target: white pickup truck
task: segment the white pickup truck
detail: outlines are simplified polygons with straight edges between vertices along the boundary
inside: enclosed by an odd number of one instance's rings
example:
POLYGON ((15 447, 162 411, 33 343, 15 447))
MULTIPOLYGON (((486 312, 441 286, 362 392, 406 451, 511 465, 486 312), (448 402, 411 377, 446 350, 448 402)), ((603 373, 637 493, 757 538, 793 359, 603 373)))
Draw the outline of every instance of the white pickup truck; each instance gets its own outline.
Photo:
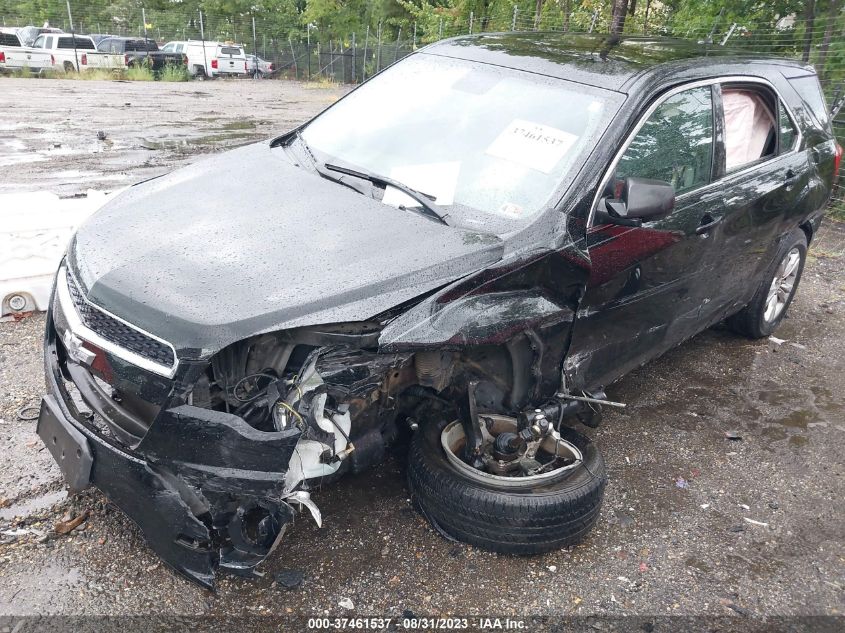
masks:
POLYGON ((89 36, 62 34, 42 34, 38 36, 33 45, 34 49, 50 51, 53 58, 52 63, 54 69, 72 72, 76 70, 83 71, 90 69, 122 69, 125 65, 123 55, 107 53, 98 51, 93 39, 89 36))
POLYGON ((166 53, 181 53, 187 57, 187 67, 191 76, 197 79, 203 79, 222 76, 242 76, 247 74, 247 60, 242 47, 225 42, 188 40, 189 41, 171 41, 164 45, 161 50, 166 53))
POLYGON ((26 68, 33 72, 39 73, 52 67, 51 53, 23 46, 16 31, 12 29, 2 28, 0 32, 0 72, 13 72, 26 68))

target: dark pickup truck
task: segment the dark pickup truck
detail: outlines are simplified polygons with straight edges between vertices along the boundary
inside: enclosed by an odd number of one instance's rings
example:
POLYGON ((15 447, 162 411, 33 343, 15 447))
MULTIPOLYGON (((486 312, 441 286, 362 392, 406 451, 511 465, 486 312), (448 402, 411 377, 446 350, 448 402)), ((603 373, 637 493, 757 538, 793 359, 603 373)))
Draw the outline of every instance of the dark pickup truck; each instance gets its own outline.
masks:
POLYGON ((148 64, 153 70, 160 70, 169 64, 173 65, 186 63, 184 55, 176 53, 167 53, 160 51, 155 41, 151 39, 118 37, 109 37, 99 42, 97 46, 98 51, 119 54, 123 54, 126 67, 131 67, 144 64, 148 64))

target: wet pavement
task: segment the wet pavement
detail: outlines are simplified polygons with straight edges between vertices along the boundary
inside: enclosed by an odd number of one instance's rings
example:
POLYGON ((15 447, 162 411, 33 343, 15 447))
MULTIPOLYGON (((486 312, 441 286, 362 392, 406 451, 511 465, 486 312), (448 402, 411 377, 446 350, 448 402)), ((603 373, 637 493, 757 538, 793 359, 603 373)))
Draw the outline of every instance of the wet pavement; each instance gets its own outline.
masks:
MULTIPOLYGON (((611 411, 593 435, 604 453, 610 478, 598 526, 581 546, 540 556, 508 558, 447 541, 432 530, 410 506, 404 480, 402 446, 381 467, 313 493, 323 513, 324 528, 317 528, 306 513, 263 567, 267 575, 256 582, 221 575, 217 594, 208 593, 168 571, 146 546, 139 531, 95 490, 66 499, 59 471, 35 435, 35 422, 18 420, 19 409, 37 404, 43 385, 40 355, 43 315, 0 325, 0 552, 0 613, 248 615, 269 614, 339 615, 464 614, 644 614, 756 616, 842 614, 845 609, 845 277, 845 227, 828 223, 812 250, 795 303, 775 338, 751 342, 720 328, 712 328, 607 388, 609 398, 629 403, 625 412, 611 411), (282 589, 272 578, 282 570, 301 570, 305 579, 299 590, 282 589), (55 523, 88 510, 91 515, 79 528, 64 536, 52 532, 55 523)), ((261 101, 265 106, 333 94, 281 83, 261 101)), ((186 159, 166 149, 149 150, 158 168, 186 159)), ((182 110, 188 121, 209 114, 208 98, 191 98, 197 110, 182 110)), ((105 84, 103 89, 131 102, 126 84, 105 84)), ((281 113, 254 105, 257 120, 273 120, 281 113)), ((223 85, 187 85, 176 90, 211 92, 223 85)), ((194 132, 174 125, 170 135, 187 137, 194 132)), ((135 169, 124 163, 121 173, 131 180, 135 169)), ((96 159, 87 156, 85 170, 96 170, 96 159)), ((75 134, 88 134, 91 128, 77 127, 75 134)))

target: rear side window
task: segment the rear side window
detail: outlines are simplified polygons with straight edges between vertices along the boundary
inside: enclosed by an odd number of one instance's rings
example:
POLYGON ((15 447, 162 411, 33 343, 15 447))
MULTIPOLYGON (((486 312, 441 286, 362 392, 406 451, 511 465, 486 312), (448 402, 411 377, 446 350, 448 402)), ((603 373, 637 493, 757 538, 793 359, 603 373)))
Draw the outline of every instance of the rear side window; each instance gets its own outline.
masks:
POLYGON ((795 127, 783 103, 779 103, 779 119, 780 141, 780 153, 782 154, 792 150, 794 147, 797 135, 795 127))
POLYGON ((618 163, 616 170, 613 194, 617 196, 621 193, 621 186, 626 177, 642 177, 671 183, 679 194, 710 182, 712 164, 713 124, 711 89, 707 86, 687 90, 670 97, 660 104, 647 120, 631 143, 618 163))
POLYGON ((74 38, 75 40, 75 48, 85 50, 96 50, 92 40, 87 39, 68 37, 59 37, 57 47, 59 49, 74 49, 74 38))
POLYGON ((799 94, 819 123, 825 126, 829 126, 829 114, 825 99, 817 78, 814 74, 807 76, 795 78, 789 80, 791 84, 799 94))
POLYGON ((732 88, 724 87, 722 93, 725 129, 726 171, 732 171, 776 153, 777 135, 776 121, 773 111, 775 102, 770 100, 771 96, 758 91, 745 88, 732 88))
POLYGON ((21 45, 18 36, 12 33, 0 33, 0 46, 15 47, 20 47, 21 45))
POLYGON ((240 55, 242 51, 238 48, 234 47, 221 47, 221 54, 232 55, 240 55))

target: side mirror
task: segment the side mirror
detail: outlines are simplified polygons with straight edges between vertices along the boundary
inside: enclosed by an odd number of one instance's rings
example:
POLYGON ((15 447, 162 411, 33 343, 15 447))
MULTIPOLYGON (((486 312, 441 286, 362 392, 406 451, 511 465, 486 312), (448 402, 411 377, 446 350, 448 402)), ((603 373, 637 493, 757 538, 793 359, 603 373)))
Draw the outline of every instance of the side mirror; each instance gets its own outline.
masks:
POLYGON ((639 226, 643 220, 655 220, 669 215, 674 208, 675 192, 673 185, 663 181, 634 177, 627 177, 625 181, 620 199, 605 198, 601 203, 596 215, 600 222, 633 226, 639 226))

